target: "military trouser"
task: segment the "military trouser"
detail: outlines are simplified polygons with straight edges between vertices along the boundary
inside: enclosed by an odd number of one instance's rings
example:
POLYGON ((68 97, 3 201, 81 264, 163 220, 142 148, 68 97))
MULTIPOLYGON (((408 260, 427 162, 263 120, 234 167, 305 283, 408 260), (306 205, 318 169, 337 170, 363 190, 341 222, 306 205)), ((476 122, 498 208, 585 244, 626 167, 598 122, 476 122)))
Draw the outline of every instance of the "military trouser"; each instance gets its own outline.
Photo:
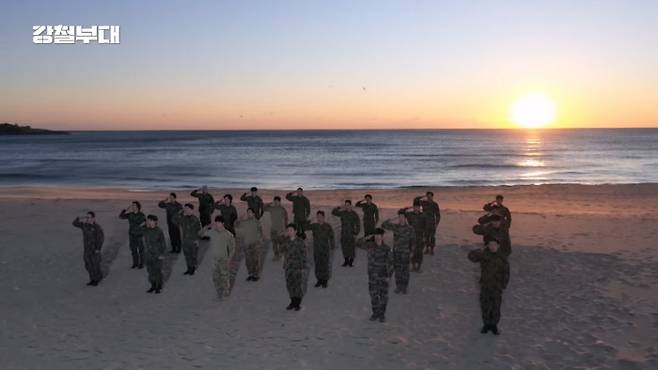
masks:
POLYGON ((304 269, 287 269, 285 271, 286 287, 290 298, 300 298, 304 296, 304 269))
POLYGON ((376 276, 369 276, 369 289, 371 300, 372 311, 374 315, 381 317, 385 315, 386 308, 388 300, 388 295, 389 283, 387 278, 376 276))
POLYGON ((411 261, 413 264, 417 264, 419 267, 422 263, 423 259, 423 252, 425 247, 424 234, 425 233, 416 233, 416 243, 414 247, 413 254, 411 261))
POLYGON ((133 265, 138 265, 140 266, 144 264, 144 250, 143 237, 142 235, 130 234, 129 237, 129 244, 131 251, 132 255, 133 265))
POLYGON ((364 237, 370 235, 374 234, 376 228, 376 224, 374 220, 368 220, 364 219, 363 223, 364 231, 364 237))
POLYGON ((396 288, 401 290, 406 291, 409 281, 409 272, 410 252, 407 250, 403 251, 399 251, 393 250, 394 262, 394 266, 395 276, 396 288))
POLYGON ((199 247, 197 242, 187 242, 183 244, 182 250, 185 257, 186 263, 188 270, 194 269, 197 267, 197 263, 198 253, 199 247))
POLYGON ((436 246, 436 237, 437 225, 432 220, 431 225, 429 222, 425 227, 424 238, 424 242, 426 246, 433 248, 436 246))
POLYGON ((353 259, 355 256, 355 239, 354 235, 342 235, 341 238, 341 247, 344 259, 345 258, 353 259))
POLYGON ((230 294, 229 264, 229 258, 216 258, 215 265, 213 273, 213 280, 217 293, 218 297, 227 296, 230 294))
POLYGON ((168 232, 172 249, 172 251, 176 252, 180 252, 181 250, 181 235, 179 226, 176 224, 168 221, 167 223, 168 227, 168 232))
POLYGON ((257 241, 246 245, 245 251, 245 262, 248 274, 250 276, 258 277, 260 274, 260 263, 261 245, 261 241, 257 241))
POLYGON ((483 323, 485 325, 497 325, 500 319, 500 309, 502 302, 502 290, 495 288, 481 286, 480 293, 480 305, 483 323))
POLYGON ((327 250, 314 250, 314 265, 315 275, 317 280, 329 280, 330 276, 330 268, 331 270, 330 261, 330 252, 327 246, 327 250))
POLYGON ((281 247, 283 239, 283 238, 280 231, 271 230, 270 235, 274 257, 277 259, 281 257, 281 247))
POLYGON ((199 213, 199 218, 202 226, 204 227, 210 224, 211 224, 211 220, 212 210, 201 210, 200 208, 199 213))
POLYGON ((87 271, 89 275, 90 281, 94 281, 99 282, 102 278, 101 265, 100 267, 101 260, 101 256, 100 252, 92 251, 85 251, 83 255, 84 264, 87 271))
POLYGON ((297 229, 298 234, 299 233, 301 232, 301 233, 305 232, 308 228, 308 225, 309 221, 305 218, 295 217, 294 219, 294 223, 297 229))
POLYGON ((162 270, 163 264, 163 260, 156 258, 148 258, 146 261, 146 265, 147 269, 149 282, 157 284, 162 285, 163 281, 163 275, 162 270))

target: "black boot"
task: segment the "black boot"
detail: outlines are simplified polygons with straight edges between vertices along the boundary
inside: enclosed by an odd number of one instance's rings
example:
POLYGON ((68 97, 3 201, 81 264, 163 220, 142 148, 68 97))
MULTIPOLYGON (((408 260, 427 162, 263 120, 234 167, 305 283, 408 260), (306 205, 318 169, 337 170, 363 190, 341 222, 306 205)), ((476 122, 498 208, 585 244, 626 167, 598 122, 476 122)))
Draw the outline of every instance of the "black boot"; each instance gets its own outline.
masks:
POLYGON ((378 315, 375 313, 373 313, 369 319, 371 321, 376 321, 378 319, 378 315))
POLYGON ((156 284, 155 282, 151 282, 151 288, 145 292, 149 293, 153 293, 156 289, 156 284))
POLYGON ((322 280, 318 280, 314 286, 315 288, 316 286, 316 288, 321 286, 323 285, 323 281, 322 280))
POLYGON ((328 286, 328 280, 323 280, 322 283, 322 288, 327 288, 328 286))
POLYGON ((480 333, 484 334, 488 333, 489 329, 489 325, 483 325, 482 329, 481 329, 480 333))
POLYGON ((349 266, 352 267, 353 267, 354 258, 350 258, 349 261, 349 266))
POLYGON ((192 267, 189 272, 189 275, 194 275, 196 270, 196 268, 194 267, 192 267))
POLYGON ((500 333, 498 328, 497 325, 491 325, 490 328, 493 334, 495 335, 499 335, 500 333))
POLYGON ((301 305, 301 297, 297 297, 296 299, 295 297, 295 304, 294 309, 295 311, 299 311, 301 308, 300 303, 301 305))
POLYGON ((292 310, 294 308, 294 304, 295 300, 294 298, 290 298, 290 303, 286 308, 286 310, 292 310))
POLYGON ((131 267, 131 269, 134 269, 138 267, 138 264, 135 262, 134 261, 131 267))
POLYGON ((344 267, 348 266, 349 262, 349 258, 345 258, 344 260, 344 264, 343 262, 342 267, 344 267))
POLYGON ((90 286, 92 286, 94 282, 95 281, 91 280, 85 285, 90 286))
POLYGON ((158 294, 162 293, 161 292, 162 286, 162 282, 158 282, 160 283, 156 283, 155 293, 158 294))
POLYGON ((190 267, 187 267, 187 269, 184 273, 183 275, 189 275, 190 273, 190 267))

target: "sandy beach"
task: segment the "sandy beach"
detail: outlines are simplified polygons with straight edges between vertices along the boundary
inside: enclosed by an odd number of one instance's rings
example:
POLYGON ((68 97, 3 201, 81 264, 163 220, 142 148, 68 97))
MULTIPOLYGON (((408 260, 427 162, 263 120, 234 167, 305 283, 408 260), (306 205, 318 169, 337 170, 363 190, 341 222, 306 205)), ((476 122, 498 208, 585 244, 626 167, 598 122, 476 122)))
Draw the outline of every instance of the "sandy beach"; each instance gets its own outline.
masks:
MULTIPOLYGON (((198 273, 192 277, 182 276, 185 266, 183 257, 172 260, 171 273, 160 296, 147 295, 146 271, 131 269, 126 222, 116 216, 134 200, 141 200, 144 212, 165 216, 156 204, 169 193, 114 189, 58 187, 0 188, 0 369, 123 369, 127 368, 316 369, 551 369, 562 368, 601 369, 658 369, 658 184, 636 185, 552 185, 500 187, 432 187, 442 211, 436 255, 426 257, 422 274, 412 274, 408 296, 390 294, 386 324, 369 322, 370 307, 364 251, 358 250, 355 268, 343 268, 335 258, 329 289, 312 288, 313 276, 300 313, 286 311, 287 298, 281 262, 271 262, 271 253, 266 253, 261 282, 248 284, 243 262, 238 270, 232 296, 224 301, 216 300, 211 278, 212 250, 202 252, 198 273), (467 260, 467 252, 481 245, 481 238, 471 232, 484 203, 503 193, 513 216, 510 285, 504 293, 500 337, 479 334, 481 323, 478 302, 478 267, 467 260), (82 235, 70 222, 91 209, 104 229, 103 270, 107 276, 97 288, 86 287, 87 276, 82 261, 82 235)), ((315 209, 329 210, 346 199, 360 200, 366 192, 373 195, 384 219, 393 217, 398 208, 411 205, 412 197, 425 193, 425 187, 388 190, 334 190, 305 192, 315 209)), ((213 196, 231 192, 236 198, 245 190, 210 189, 213 196)), ((260 190, 265 202, 285 191, 260 190)), ((192 200, 188 192, 178 191, 180 203, 192 200)), ((269 218, 264 216, 265 235, 269 235, 269 218)), ((241 215, 245 203, 234 202, 241 215)), ((336 232, 340 222, 329 216, 336 232)))

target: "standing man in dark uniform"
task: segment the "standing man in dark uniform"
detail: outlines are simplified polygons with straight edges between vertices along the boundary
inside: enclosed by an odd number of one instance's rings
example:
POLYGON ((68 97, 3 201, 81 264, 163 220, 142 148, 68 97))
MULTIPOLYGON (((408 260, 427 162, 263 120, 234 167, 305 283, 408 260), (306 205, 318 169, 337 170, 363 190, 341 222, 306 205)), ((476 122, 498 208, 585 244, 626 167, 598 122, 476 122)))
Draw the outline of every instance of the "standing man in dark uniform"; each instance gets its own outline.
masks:
POLYGON ((378 208, 376 204, 372 202, 372 195, 366 194, 363 200, 358 201, 355 206, 362 209, 363 213, 363 219, 364 237, 371 235, 374 231, 379 220, 379 213, 378 208))
POLYGON ((343 267, 348 266, 353 267, 353 264, 355 256, 355 240, 360 231, 360 223, 358 215, 352 208, 351 200, 345 200, 343 207, 337 207, 332 210, 332 215, 339 218, 341 222, 341 247, 344 259, 343 267))
POLYGON ((372 312, 371 321, 379 320, 381 322, 385 322, 385 313, 388 301, 389 279, 393 271, 393 253, 388 245, 385 244, 383 240, 384 230, 378 227, 371 238, 372 240, 367 243, 368 259, 369 292, 371 298, 372 312))
POLYGON ((241 201, 247 202, 247 208, 251 208, 254 212, 255 218, 259 220, 263 215, 264 211, 264 203, 261 197, 257 194, 258 190, 255 186, 250 189, 250 194, 244 193, 240 198, 241 201))
POLYGON ((235 228, 235 223, 238 218, 238 213, 236 208, 232 204, 232 200, 233 198, 231 194, 225 194, 221 200, 215 203, 214 207, 219 210, 224 219, 224 225, 227 230, 231 232, 234 236, 236 235, 235 228))
POLYGON ((505 222, 508 230, 511 226, 512 218, 510 210, 505 206, 503 204, 504 196, 500 194, 496 196, 495 201, 488 203, 483 206, 483 210, 487 212, 491 212, 495 210, 499 210, 499 215, 502 216, 505 222))
POLYGON ((383 221, 382 228, 393 232, 394 240, 393 254, 394 258, 394 266, 396 286, 395 293, 407 294, 407 290, 409 281, 409 273, 410 255, 416 244, 415 238, 416 234, 412 226, 409 225, 404 211, 400 210, 398 213, 398 220, 396 224, 389 220, 383 221))
POLYGON ((424 242, 425 246, 425 254, 433 255, 436 244, 436 231, 441 218, 439 204, 433 200, 434 192, 428 191, 425 196, 419 196, 414 199, 414 203, 419 202, 422 207, 422 213, 425 220, 425 230, 424 234, 425 238, 424 242))
POLYGON ((291 192, 286 195, 286 200, 293 202, 292 212, 293 210, 293 221, 295 224, 298 232, 303 233, 307 225, 311 210, 311 205, 309 199, 303 195, 303 190, 300 186, 296 192, 291 192))
POLYGON ((199 216, 202 226, 208 226, 211 222, 211 217, 214 210, 214 206, 215 202, 213 196, 208 193, 208 189, 205 185, 200 189, 198 189, 191 192, 191 196, 199 199, 199 216))
POLYGON ((305 292, 304 283, 304 275, 305 271, 308 267, 307 262, 306 245, 304 240, 305 235, 297 231, 295 224, 289 224, 287 227, 287 234, 283 246, 285 256, 283 265, 285 274, 286 285, 290 299, 290 303, 285 309, 298 311, 302 308, 300 305, 305 292))
POLYGON ((166 215, 169 238, 170 236, 171 249, 170 253, 181 253, 181 238, 179 225, 175 221, 176 216, 182 211, 182 205, 176 200, 177 196, 172 191, 166 199, 158 203, 158 207, 166 210, 166 215))
POLYGON ((185 257, 187 269, 183 275, 194 275, 197 266, 199 233, 201 229, 200 221, 194 214, 194 204, 188 203, 184 206, 183 210, 176 215, 175 220, 176 225, 180 228, 182 235, 182 250, 185 257))
POLYGON ((314 287, 320 287, 327 288, 331 273, 331 264, 332 260, 331 256, 335 247, 335 238, 333 229, 330 224, 325 221, 325 212, 321 210, 317 212, 317 222, 309 224, 309 228, 312 232, 313 238, 313 253, 315 269, 315 273, 317 281, 314 287))
POLYGON ((104 236, 103 229, 96 222, 95 213, 90 211, 83 217, 77 217, 73 222, 73 226, 81 229, 83 234, 83 258, 90 280, 87 284, 89 286, 97 286, 102 279, 101 264, 101 251, 104 240, 104 236))
POLYGON ((415 246, 412 252, 411 261, 412 267, 411 272, 421 272, 421 267, 423 259, 423 253, 425 237, 424 237, 426 228, 425 227, 425 219, 421 211, 421 207, 419 202, 414 202, 413 208, 404 208, 399 211, 404 213, 408 223, 413 227, 415 234, 415 246))
POLYGON ((129 223, 129 245, 131 250, 133 263, 131 268, 137 268, 142 269, 144 266, 144 249, 142 227, 146 220, 145 216, 141 211, 141 203, 135 200, 128 209, 122 210, 119 216, 120 219, 127 219, 129 223))
POLYGON ((146 227, 142 227, 143 231, 145 246, 145 262, 147 267, 149 283, 151 283, 151 288, 146 292, 159 294, 163 286, 163 274, 162 272, 164 256, 166 249, 165 239, 163 231, 158 226, 158 217, 155 215, 148 215, 146 223, 146 227))

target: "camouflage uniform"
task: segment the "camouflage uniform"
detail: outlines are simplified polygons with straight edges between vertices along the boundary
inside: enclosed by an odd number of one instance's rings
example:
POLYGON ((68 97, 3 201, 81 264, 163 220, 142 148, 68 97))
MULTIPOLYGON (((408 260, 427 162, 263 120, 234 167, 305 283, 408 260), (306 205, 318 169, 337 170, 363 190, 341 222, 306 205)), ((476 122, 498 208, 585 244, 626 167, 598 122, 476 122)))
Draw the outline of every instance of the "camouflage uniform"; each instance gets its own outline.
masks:
POLYGON ((291 201, 293 204, 292 210, 293 214, 293 221, 297 227, 297 231, 303 232, 307 226, 309 216, 311 211, 311 207, 310 202, 308 198, 304 196, 298 196, 292 192, 286 195, 286 200, 291 201))
POLYGON ((182 232, 182 248, 186 261, 188 271, 196 268, 198 261, 198 234, 201 229, 200 221, 195 215, 184 215, 181 211, 175 218, 176 223, 182 232))
MULTIPOLYGON (((509 229, 505 226, 505 222, 501 222, 501 226, 499 228, 495 228, 492 224, 488 223, 480 224, 473 226, 473 232, 478 235, 482 235, 485 246, 489 241, 494 240, 498 241, 499 245, 499 248, 497 253, 506 258, 508 258, 511 253, 511 239, 509 233, 509 229)), ((484 219, 481 216, 480 220, 484 219)))
POLYGON ((388 300, 389 279, 393 271, 393 253, 386 244, 378 245, 373 241, 367 242, 368 260, 369 292, 370 292, 373 316, 383 321, 388 300))
POLYGON ((313 234, 313 253, 315 269, 315 276, 318 281, 328 281, 331 273, 331 253, 335 248, 335 238, 333 229, 329 223, 323 222, 325 223, 311 223, 309 227, 313 234))
POLYGON ((413 227, 407 224, 395 224, 388 220, 382 224, 382 228, 393 232, 394 238, 394 246, 393 250, 395 278, 396 282, 396 292, 401 292, 406 294, 409 281, 409 272, 410 254, 416 245, 416 235, 413 227))
POLYGON ((247 270, 249 276, 258 277, 260 274, 260 262, 262 242, 262 227, 259 220, 255 218, 244 220, 238 223, 238 228, 240 237, 245 254, 245 262, 247 270))
POLYGON ((281 255, 281 244, 284 238, 282 234, 285 230, 288 222, 288 216, 287 211, 282 205, 274 206, 269 204, 264 207, 264 211, 270 212, 271 221, 270 234, 271 241, 275 259, 279 259, 281 255))
POLYGON ((405 215, 410 226, 414 229, 415 235, 415 247, 412 252, 411 262, 415 264, 421 265, 423 260, 423 254, 425 237, 424 237, 426 228, 425 227, 425 219, 422 213, 413 211, 411 212, 406 212, 405 215))
POLYGON ((355 256, 355 237, 360 233, 360 222, 357 213, 353 210, 341 210, 339 206, 332 210, 332 215, 339 218, 341 222, 341 247, 344 258, 353 260, 355 256))
POLYGON ((378 208, 376 204, 371 202, 370 204, 363 200, 359 200, 354 206, 361 208, 363 212, 363 220, 364 236, 370 235, 374 233, 376 225, 379 220, 379 215, 378 208))
POLYGON ((257 195, 249 195, 245 192, 240 198, 241 201, 247 202, 247 207, 253 209, 256 219, 260 219, 263 215, 264 211, 264 204, 261 197, 257 195))
POLYGON ((233 256, 235 251, 235 240, 233 234, 226 230, 220 230, 212 229, 210 230, 206 230, 203 235, 210 238, 210 247, 215 251, 217 258, 216 257, 213 273, 213 281, 219 298, 227 296, 230 294, 230 285, 229 262, 233 256))
POLYGON ((236 208, 232 205, 228 205, 216 203, 215 208, 219 210, 221 215, 225 219, 224 225, 227 230, 236 235, 235 227, 235 223, 238 218, 238 213, 236 208))
POLYGON ((422 207, 422 214, 425 220, 424 241, 425 246, 427 246, 433 249, 436 245, 436 235, 437 227, 440 221, 441 216, 440 213, 440 209, 438 203, 432 200, 431 201, 427 199, 421 200, 422 196, 414 198, 414 202, 419 202, 422 207))
POLYGON ((500 319, 500 309, 502 302, 502 296, 503 290, 508 286, 510 271, 509 264, 506 258, 499 254, 491 252, 488 248, 471 251, 468 255, 469 260, 475 263, 480 263, 481 274, 480 277, 480 303, 483 325, 496 326, 500 319))
POLYGON ((81 229, 83 234, 83 243, 84 247, 83 252, 83 259, 91 282, 98 282, 102 280, 101 264, 101 254, 100 254, 104 240, 104 235, 102 227, 95 223, 91 224, 82 222, 77 218, 72 222, 73 226, 81 229))
POLYGON ((122 210, 119 216, 120 219, 127 219, 129 223, 129 244, 132 254, 133 266, 144 266, 144 247, 142 231, 142 226, 146 220, 145 216, 141 211, 136 213, 132 212, 128 213, 122 210))
POLYGON ((145 261, 148 273, 148 278, 150 282, 161 288, 163 284, 163 276, 162 271, 164 255, 166 250, 166 247, 164 234, 160 227, 157 226, 152 228, 146 227, 142 227, 143 231, 145 246, 145 261))
POLYGON ((502 205, 496 205, 489 203, 488 203, 483 206, 483 210, 487 212, 491 212, 498 211, 505 221, 506 225, 508 229, 511 228, 511 224, 512 220, 511 213, 508 208, 502 205))
POLYGON ((181 252, 181 238, 179 225, 175 222, 177 214, 182 211, 182 205, 175 201, 171 202, 159 201, 158 207, 166 210, 166 213, 168 232, 173 253, 174 252, 181 252))
POLYGON ((202 226, 208 226, 211 222, 211 216, 214 210, 214 206, 215 202, 212 194, 199 192, 198 190, 191 191, 191 196, 195 197, 199 199, 199 206, 198 208, 199 212, 199 216, 202 226))
POLYGON ((304 271, 308 268, 307 263, 306 245, 302 239, 296 238, 292 240, 286 237, 283 247, 285 255, 285 258, 283 266, 285 273, 286 285, 290 298, 296 298, 301 299, 303 296, 305 291, 304 282, 304 271))

